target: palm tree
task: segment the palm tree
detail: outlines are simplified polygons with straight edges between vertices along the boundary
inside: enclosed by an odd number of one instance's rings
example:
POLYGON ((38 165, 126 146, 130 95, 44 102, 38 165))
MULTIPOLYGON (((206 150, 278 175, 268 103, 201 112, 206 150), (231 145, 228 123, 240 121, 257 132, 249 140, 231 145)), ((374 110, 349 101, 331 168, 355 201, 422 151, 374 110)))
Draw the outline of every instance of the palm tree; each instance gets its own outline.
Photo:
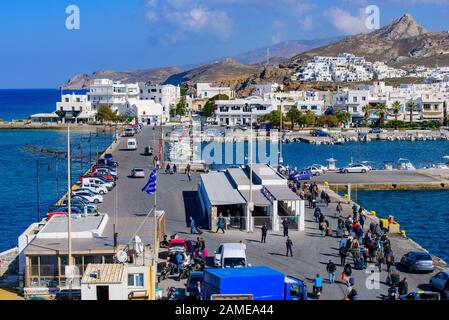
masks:
POLYGON ((417 110, 417 106, 415 102, 411 102, 407 104, 407 110, 409 111, 410 119, 410 124, 412 124, 413 120, 413 112, 417 110))
POLYGON ((385 121, 385 116, 387 111, 387 107, 386 103, 378 103, 376 106, 377 114, 379 115, 380 119, 380 125, 383 125, 385 121))
POLYGON ((367 104, 368 105, 363 106, 362 109, 363 113, 364 113, 365 124, 367 127, 369 116, 370 118, 371 110, 371 106, 367 104))
POLYGON ((398 116, 401 110, 401 103, 399 101, 395 101, 392 105, 392 109, 394 113, 395 117, 395 121, 397 122, 398 120, 398 116))

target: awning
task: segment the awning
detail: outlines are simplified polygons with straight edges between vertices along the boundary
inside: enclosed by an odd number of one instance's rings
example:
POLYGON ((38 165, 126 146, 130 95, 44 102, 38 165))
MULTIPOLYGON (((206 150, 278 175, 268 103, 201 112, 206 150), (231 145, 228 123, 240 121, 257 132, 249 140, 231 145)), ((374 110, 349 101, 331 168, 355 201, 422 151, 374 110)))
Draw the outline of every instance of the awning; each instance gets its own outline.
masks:
POLYGON ((265 186, 268 191, 276 200, 281 201, 292 201, 301 200, 301 198, 297 195, 287 186, 265 186))
MULTIPOLYGON (((271 205, 270 201, 268 200, 262 192, 262 190, 253 190, 252 193, 252 202, 253 202, 255 206, 262 206, 266 207, 271 205)), ((249 190, 240 190, 240 193, 246 201, 248 203, 249 203, 250 193, 249 195, 249 190)))
POLYGON ((221 172, 209 172, 211 173, 201 175, 201 181, 207 196, 212 206, 227 205, 231 205, 246 204, 245 200, 236 189, 234 189, 225 174, 221 172))

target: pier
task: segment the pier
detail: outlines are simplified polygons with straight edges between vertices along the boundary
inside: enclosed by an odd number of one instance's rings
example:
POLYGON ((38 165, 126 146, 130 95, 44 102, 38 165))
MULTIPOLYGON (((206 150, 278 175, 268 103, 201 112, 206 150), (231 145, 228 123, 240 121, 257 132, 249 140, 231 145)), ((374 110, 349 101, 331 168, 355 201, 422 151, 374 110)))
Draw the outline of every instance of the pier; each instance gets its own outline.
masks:
MULTIPOLYGON (((285 239, 280 232, 269 231, 265 245, 260 243, 260 229, 250 233, 234 230, 227 230, 225 234, 219 233, 212 233, 206 229, 201 236, 205 241, 210 258, 221 243, 242 241, 246 245, 248 262, 255 266, 260 265, 271 266, 287 274, 305 280, 310 288, 312 280, 318 272, 327 279, 326 265, 330 258, 338 265, 336 275, 341 274, 342 268, 339 264, 338 248, 340 239, 333 237, 322 237, 317 224, 312 220, 313 210, 306 207, 305 232, 289 232, 293 242, 293 257, 285 257, 285 239)), ((178 234, 181 238, 195 240, 198 235, 190 235, 188 224, 188 220, 191 215, 199 226, 205 226, 197 192, 197 188, 201 172, 193 172, 191 183, 185 174, 166 175, 161 169, 158 178, 158 207, 166 213, 166 234, 178 234)), ((124 146, 125 140, 113 155, 120 163, 117 189, 119 193, 118 209, 119 215, 131 217, 145 212, 151 208, 151 202, 139 189, 145 181, 127 178, 132 167, 140 166, 150 171, 152 158, 143 156, 138 152, 119 151, 124 146)), ((400 174, 403 182, 413 183, 439 183, 438 178, 416 173, 398 173, 386 180, 386 176, 374 173, 361 177, 354 175, 340 175, 346 179, 350 177, 355 181, 366 182, 375 177, 382 183, 394 183, 400 174)), ((370 274, 363 270, 354 270, 356 283, 355 288, 359 293, 360 299, 375 300, 387 292, 388 287, 385 282, 388 273, 384 269, 380 276, 380 288, 367 291, 365 284, 370 274)), ((393 233, 390 237, 396 260, 400 259, 402 255, 411 250, 423 250, 418 244, 393 233)), ((140 149, 151 143, 157 155, 159 148, 157 139, 160 135, 160 131, 146 127, 137 138, 140 149)), ((407 277, 409 284, 409 291, 420 289, 430 290, 428 283, 430 275, 401 273, 401 277, 407 277)), ((331 285, 325 280, 322 299, 342 299, 347 290, 344 284, 337 282, 331 285)), ((334 216, 336 204, 344 198, 330 191, 332 203, 327 207, 321 209, 330 223, 332 229, 336 229, 337 220, 334 216)), ((114 194, 108 194, 100 208, 102 212, 114 213, 114 194)), ((184 288, 183 282, 167 280, 159 283, 159 288, 165 289, 170 286, 184 288)), ((318 178, 320 181, 331 180, 331 176, 340 177, 337 173, 330 173, 318 178)), ((344 205, 344 217, 351 214, 352 203, 344 205)), ((438 268, 448 268, 442 261, 438 268)), ((341 181, 333 179, 333 184, 341 181)), ((347 183, 347 180, 340 180, 347 183)))

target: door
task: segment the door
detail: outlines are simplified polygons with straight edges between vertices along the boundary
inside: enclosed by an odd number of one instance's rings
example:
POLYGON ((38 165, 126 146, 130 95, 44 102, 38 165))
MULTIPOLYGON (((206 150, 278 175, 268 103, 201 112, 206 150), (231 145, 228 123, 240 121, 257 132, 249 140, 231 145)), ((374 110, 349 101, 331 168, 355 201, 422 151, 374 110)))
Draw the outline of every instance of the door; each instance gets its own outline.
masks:
POLYGON ((97 295, 97 300, 100 301, 108 301, 109 299, 109 287, 107 286, 98 286, 96 287, 97 295))

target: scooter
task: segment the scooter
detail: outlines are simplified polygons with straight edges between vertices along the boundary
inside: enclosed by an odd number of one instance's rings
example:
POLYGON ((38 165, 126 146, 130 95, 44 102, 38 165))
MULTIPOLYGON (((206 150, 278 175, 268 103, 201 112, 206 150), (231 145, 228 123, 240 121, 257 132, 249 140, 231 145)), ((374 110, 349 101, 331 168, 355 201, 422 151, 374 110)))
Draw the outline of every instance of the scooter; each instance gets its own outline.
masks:
POLYGON ((167 299, 170 300, 178 300, 179 296, 179 290, 174 287, 170 287, 168 290, 168 292, 167 299))
POLYGON ((175 269, 175 264, 174 264, 170 262, 162 269, 161 274, 158 281, 165 280, 168 274, 173 274, 175 269))

